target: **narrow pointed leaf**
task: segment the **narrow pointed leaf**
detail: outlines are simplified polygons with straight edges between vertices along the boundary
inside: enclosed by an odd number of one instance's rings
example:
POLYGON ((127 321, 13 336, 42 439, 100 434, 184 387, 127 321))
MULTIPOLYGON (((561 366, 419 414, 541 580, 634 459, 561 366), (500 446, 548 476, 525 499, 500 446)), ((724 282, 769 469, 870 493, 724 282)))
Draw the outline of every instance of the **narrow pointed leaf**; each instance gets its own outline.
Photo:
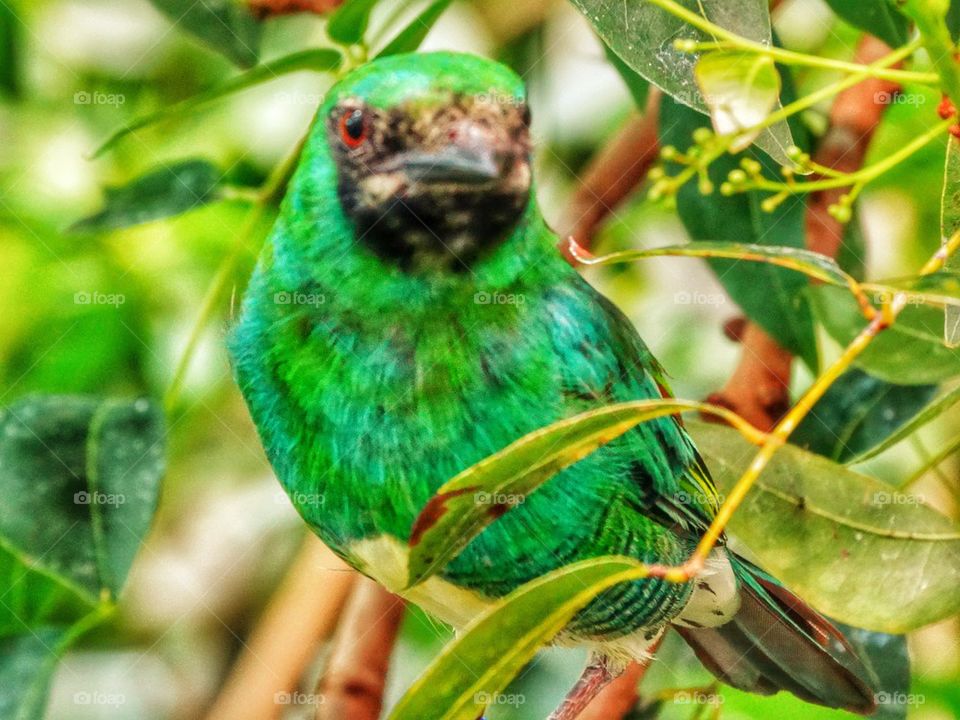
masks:
POLYGON ((413 51, 417 49, 443 13, 449 6, 452 0, 434 0, 405 28, 397 35, 378 53, 377 57, 381 57, 413 51))
POLYGON ((629 558, 600 557, 569 565, 524 585, 506 597, 466 628, 463 634, 447 646, 402 698, 389 716, 389 720, 475 720, 484 710, 484 699, 501 692, 534 656, 541 646, 553 640, 574 615, 602 591, 621 582, 639 579, 645 576, 644 568, 629 558))
MULTIPOLYGON (((960 141, 951 135, 948 141, 941 206, 941 236, 944 244, 955 234, 960 231, 960 141)), ((960 307, 947 307, 945 311, 944 334, 946 344, 951 347, 960 346, 960 307)), ((960 260, 955 256, 948 260, 946 269, 960 272, 960 260)))
POLYGON ((423 509, 414 525, 410 540, 409 585, 415 585, 439 571, 488 525, 517 504, 551 477, 641 422, 689 410, 708 410, 736 423, 737 417, 725 410, 687 401, 657 399, 623 403, 583 413, 563 420, 524 436, 504 449, 467 469, 443 485, 423 509))
POLYGON ((348 0, 331 15, 327 25, 327 34, 335 41, 347 45, 359 43, 365 35, 369 22, 370 15, 378 0, 348 0))
MULTIPOLYGON (((840 621, 879 632, 903 633, 960 613, 960 595, 955 591, 960 579, 960 526, 923 503, 923 498, 900 493, 877 480, 852 471, 821 456, 787 445, 780 449, 731 520, 730 531, 766 569, 820 611, 840 621)), ((736 430, 691 420, 687 424, 722 493, 728 493, 756 455, 756 448, 744 441, 736 430)))
POLYGON ((259 56, 262 27, 246 4, 229 0, 149 0, 157 9, 171 20, 177 28, 193 35, 212 49, 222 54, 239 66, 248 67, 255 65, 259 56))
POLYGON ((126 136, 138 130, 162 121, 181 117, 201 106, 213 101, 243 90, 275 79, 280 76, 300 71, 331 72, 337 69, 342 61, 342 56, 338 51, 328 48, 321 48, 294 53, 256 67, 240 74, 191 98, 135 120, 116 131, 94 151, 93 157, 99 157, 126 136))
MULTIPOLYGON (((573 4, 578 8, 601 38, 628 66, 679 102, 705 114, 709 113, 708 107, 694 79, 694 68, 698 59, 696 54, 681 52, 674 47, 674 41, 682 38, 709 42, 712 38, 648 0, 626 3, 621 0, 573 0, 573 4)), ((702 16, 723 28, 750 40, 765 44, 771 44, 771 29, 768 3, 764 0, 677 0, 677 4, 689 11, 702 16)), ((778 163, 792 166, 786 151, 794 143, 789 126, 782 122, 762 132, 757 139, 756 143, 778 163)))
POLYGON ((794 444, 839 462, 848 462, 856 455, 868 451, 892 435, 925 406, 937 390, 937 385, 901 385, 890 383, 853 368, 837 379, 797 428, 790 439, 794 444))
POLYGON ((222 170, 205 160, 187 160, 171 165, 164 165, 136 179, 124 186, 106 189, 104 207, 96 213, 75 223, 70 227, 70 232, 91 232, 115 230, 181 214, 218 200, 221 196, 222 170))
MULTIPOLYGON (((950 348, 945 345, 943 337, 943 310, 923 304, 908 304, 893 326, 882 332, 856 360, 855 364, 875 376, 892 383, 907 384, 929 384, 938 383, 960 375, 960 348, 950 348)), ((822 286, 809 288, 808 292, 817 317, 831 336, 842 345, 848 345, 867 324, 850 292, 834 287, 822 286)))
POLYGON ((766 56, 734 51, 709 52, 700 57, 695 68, 695 77, 705 103, 709 109, 713 126, 718 135, 736 135, 731 150, 738 152, 749 146, 761 131, 753 128, 763 121, 776 106, 780 93, 780 78, 772 59, 766 56))
POLYGON ((905 439, 956 405, 960 400, 960 385, 936 399, 903 424, 893 433, 872 448, 850 459, 847 464, 852 464, 862 462, 876 456, 905 439))

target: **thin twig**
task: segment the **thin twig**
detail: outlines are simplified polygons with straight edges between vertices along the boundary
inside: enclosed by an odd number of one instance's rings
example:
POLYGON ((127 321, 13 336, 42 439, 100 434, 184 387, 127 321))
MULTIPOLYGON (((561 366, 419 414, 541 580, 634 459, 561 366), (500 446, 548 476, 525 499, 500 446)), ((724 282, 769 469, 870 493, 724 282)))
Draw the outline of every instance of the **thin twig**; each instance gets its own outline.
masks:
POLYGON ((249 0, 248 5, 252 12, 259 18, 307 12, 318 14, 325 14, 342 4, 343 0, 249 0))
POLYGON ((306 536, 303 547, 247 642, 205 720, 278 720, 298 687, 305 670, 316 656, 318 644, 333 632, 342 608, 357 575, 350 569, 313 535, 306 536))

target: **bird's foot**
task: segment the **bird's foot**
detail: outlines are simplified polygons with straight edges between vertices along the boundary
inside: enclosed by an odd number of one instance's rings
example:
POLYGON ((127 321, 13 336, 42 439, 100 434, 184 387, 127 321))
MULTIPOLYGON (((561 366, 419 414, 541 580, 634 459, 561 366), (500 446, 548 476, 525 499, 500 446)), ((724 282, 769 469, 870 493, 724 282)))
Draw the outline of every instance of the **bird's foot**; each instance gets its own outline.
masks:
POLYGON ((549 716, 548 720, 575 720, 591 701, 619 674, 612 671, 605 656, 593 656, 574 686, 557 709, 549 716))

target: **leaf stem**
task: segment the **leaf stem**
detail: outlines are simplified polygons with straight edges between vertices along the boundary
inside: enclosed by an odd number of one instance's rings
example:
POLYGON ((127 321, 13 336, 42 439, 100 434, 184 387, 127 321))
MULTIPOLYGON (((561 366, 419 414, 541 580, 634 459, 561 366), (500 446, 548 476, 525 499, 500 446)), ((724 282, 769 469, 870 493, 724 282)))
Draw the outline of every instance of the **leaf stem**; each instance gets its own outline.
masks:
MULTIPOLYGON (((899 83, 912 82, 930 85, 938 84, 940 77, 935 73, 929 73, 881 68, 829 58, 823 58, 766 45, 762 43, 750 40, 731 32, 678 4, 672 0, 646 0, 651 4, 655 5, 701 31, 727 43, 729 47, 765 55, 782 64, 836 70, 851 73, 866 73, 867 77, 884 79, 899 83)), ((688 46, 694 51, 700 43, 694 41, 688 46)))
POLYGON ((164 406, 167 413, 171 413, 177 405, 187 373, 205 329, 216 310, 227 287, 256 230, 266 214, 267 210, 281 195, 295 169, 306 140, 306 135, 282 162, 276 166, 260 189, 252 197, 252 206, 237 234, 232 248, 221 262, 202 300, 198 314, 192 326, 164 397, 164 406))

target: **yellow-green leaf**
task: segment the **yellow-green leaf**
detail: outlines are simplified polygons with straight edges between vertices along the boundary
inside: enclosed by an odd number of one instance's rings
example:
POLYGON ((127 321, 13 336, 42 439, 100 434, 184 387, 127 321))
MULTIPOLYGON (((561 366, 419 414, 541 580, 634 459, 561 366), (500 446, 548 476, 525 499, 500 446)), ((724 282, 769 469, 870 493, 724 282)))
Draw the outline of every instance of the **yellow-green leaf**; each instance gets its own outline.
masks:
POLYGON ((757 127, 777 105, 781 84, 780 77, 772 59, 768 56, 738 51, 715 51, 703 55, 696 64, 694 75, 710 114, 713 125, 718 135, 735 135, 731 149, 736 152, 747 148, 759 134, 761 129, 757 127))
POLYGON ((485 699, 503 690, 534 656, 540 647, 554 639, 574 615, 602 591, 619 583, 642 578, 646 575, 645 568, 634 560, 620 557, 600 557, 568 565, 522 586, 506 597, 468 626, 463 634, 448 645, 400 700, 388 720, 475 720, 485 708, 485 699))

